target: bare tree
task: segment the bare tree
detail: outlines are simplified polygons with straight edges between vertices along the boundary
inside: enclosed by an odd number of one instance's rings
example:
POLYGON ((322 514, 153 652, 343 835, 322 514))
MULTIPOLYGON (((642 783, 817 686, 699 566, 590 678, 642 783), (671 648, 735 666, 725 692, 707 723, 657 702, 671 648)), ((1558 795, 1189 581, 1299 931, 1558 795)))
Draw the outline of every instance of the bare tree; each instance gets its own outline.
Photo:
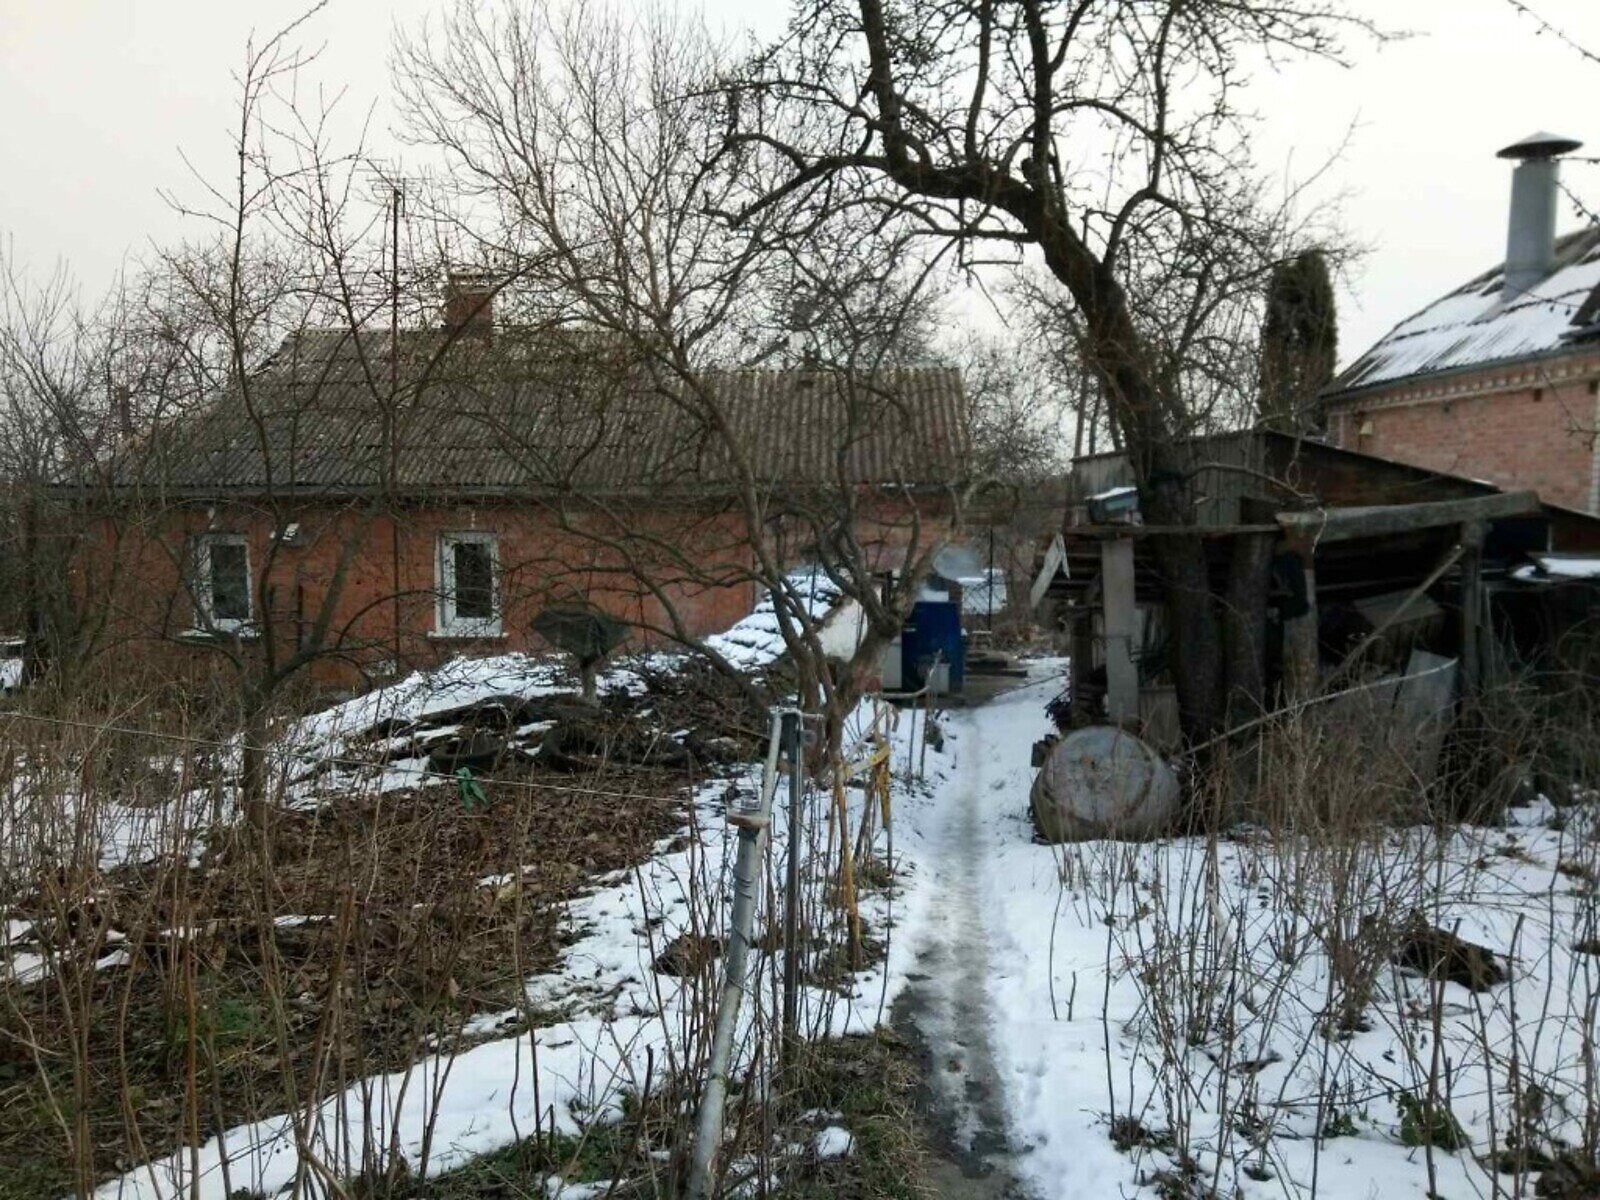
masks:
POLYGON ((1146 522, 1165 531, 1154 543, 1166 585, 1175 677, 1184 729, 1197 739, 1219 726, 1226 696, 1222 613, 1209 585, 1202 543, 1184 530, 1193 523, 1193 499, 1175 444, 1197 426, 1194 378, 1234 373, 1223 342, 1212 343, 1218 304, 1248 274, 1259 276, 1277 239, 1248 155, 1249 120, 1236 104, 1239 86, 1255 66, 1290 55, 1334 56, 1352 23, 1332 0, 1134 0, 1113 4, 995 4, 982 0, 931 6, 864 0, 814 0, 798 8, 785 38, 743 66, 724 86, 731 150, 768 162, 778 177, 737 210, 742 223, 771 222, 777 212, 810 214, 836 204, 840 191, 959 250, 967 262, 1022 248, 1035 255, 1074 315, 1083 360, 1104 399, 1106 420, 1134 465, 1146 522))
MULTIPOLYGON (((638 520, 637 510, 601 497, 545 489, 541 498, 565 529, 604 548, 616 570, 652 596, 663 633, 718 660, 722 657, 688 626, 669 591, 747 580, 772 595, 778 624, 808 698, 841 717, 910 611, 937 550, 960 530, 979 479, 943 461, 929 478, 910 438, 904 367, 927 359, 941 258, 847 201, 803 215, 775 204, 742 220, 765 159, 729 149, 726 105, 716 86, 730 63, 704 31, 651 18, 634 23, 590 6, 533 6, 495 15, 464 3, 440 28, 398 44, 397 82, 413 139, 443 152, 451 163, 456 227, 483 261, 498 264, 524 335, 578 329, 614 348, 620 386, 647 391, 672 412, 669 459, 687 465, 698 446, 717 464, 713 488, 738 532, 738 554, 707 560, 690 540, 638 520), (734 393, 732 370, 776 363, 806 368, 826 420, 772 405, 761 428, 734 393), (843 670, 830 670, 809 590, 789 575, 797 562, 812 562, 862 613, 859 638, 843 670), (764 444, 787 442, 802 470, 774 479, 764 444), (861 461, 868 445, 877 447, 870 470, 861 461)), ((964 457, 967 430, 951 432, 964 457)))
POLYGON ((107 366, 112 348, 102 333, 106 310, 86 309, 64 268, 38 283, 0 253, 0 480, 4 481, 4 502, 0 505, 7 604, 0 628, 25 637, 25 676, 35 680, 57 651, 76 636, 76 610, 66 586, 71 540, 56 513, 58 505, 50 490, 64 470, 95 455, 116 431, 110 424, 115 400, 107 393, 107 366))
POLYGON ((232 672, 244 734, 244 791, 250 804, 264 795, 262 745, 283 692, 321 662, 364 669, 386 649, 373 612, 397 599, 388 593, 351 613, 351 578, 370 546, 406 517, 389 465, 407 419, 407 400, 448 355, 451 337, 403 350, 391 333, 437 291, 416 265, 432 248, 399 219, 398 189, 357 144, 337 147, 332 107, 307 101, 300 81, 315 58, 295 44, 313 10, 246 52, 232 141, 237 168, 222 182, 197 176, 198 200, 172 200, 198 234, 177 248, 161 252, 134 278, 102 329, 110 434, 74 464, 73 491, 102 531, 81 557, 80 599, 103 614, 99 651, 174 641, 232 672), (362 489, 324 488, 304 476, 295 452, 295 432, 352 419, 332 398, 347 402, 354 390, 364 409, 348 430, 372 479, 362 489), (307 543, 319 549, 312 568, 292 552, 307 543))

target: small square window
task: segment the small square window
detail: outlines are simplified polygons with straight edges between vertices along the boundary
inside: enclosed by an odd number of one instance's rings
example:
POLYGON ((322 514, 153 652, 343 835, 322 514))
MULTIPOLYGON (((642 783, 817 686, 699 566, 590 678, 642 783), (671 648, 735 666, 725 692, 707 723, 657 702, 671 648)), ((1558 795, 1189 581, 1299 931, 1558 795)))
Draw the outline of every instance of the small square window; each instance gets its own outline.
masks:
POLYGON ((498 541, 493 533, 474 532, 441 534, 439 550, 439 580, 438 633, 447 636, 472 637, 497 637, 502 633, 499 591, 498 541))
POLYGON ((252 614, 252 593, 247 539, 242 534, 206 534, 197 539, 194 550, 194 597, 196 605, 196 625, 197 629, 235 632, 249 625, 252 614))

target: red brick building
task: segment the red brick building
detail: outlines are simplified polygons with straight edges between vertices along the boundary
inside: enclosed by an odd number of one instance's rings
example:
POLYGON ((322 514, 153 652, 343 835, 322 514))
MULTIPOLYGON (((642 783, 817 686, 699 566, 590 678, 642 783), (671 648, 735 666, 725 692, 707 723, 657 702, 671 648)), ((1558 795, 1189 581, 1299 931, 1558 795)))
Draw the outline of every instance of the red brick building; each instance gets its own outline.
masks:
POLYGON ((1595 450, 1600 407, 1600 225, 1557 237, 1558 159, 1579 144, 1550 134, 1536 134, 1500 152, 1515 161, 1506 260, 1399 324, 1340 374, 1326 394, 1329 437, 1339 446, 1516 489, 1532 488, 1548 503, 1600 513, 1600 461, 1595 450))
POLYGON ((968 419, 959 373, 951 368, 902 368, 860 378, 809 370, 705 371, 688 380, 621 357, 595 337, 531 335, 477 321, 474 328, 381 333, 313 332, 289 339, 272 359, 201 412, 158 429, 122 454, 100 481, 77 490, 94 530, 78 554, 79 594, 104 610, 107 643, 194 658, 219 650, 307 666, 325 682, 377 667, 426 664, 453 653, 540 649, 531 622, 547 605, 591 605, 630 624, 637 644, 722 630, 749 612, 756 598, 755 553, 789 564, 817 555, 820 538, 856 537, 872 559, 890 567, 908 540, 933 538, 949 527, 954 489, 968 472, 968 419))

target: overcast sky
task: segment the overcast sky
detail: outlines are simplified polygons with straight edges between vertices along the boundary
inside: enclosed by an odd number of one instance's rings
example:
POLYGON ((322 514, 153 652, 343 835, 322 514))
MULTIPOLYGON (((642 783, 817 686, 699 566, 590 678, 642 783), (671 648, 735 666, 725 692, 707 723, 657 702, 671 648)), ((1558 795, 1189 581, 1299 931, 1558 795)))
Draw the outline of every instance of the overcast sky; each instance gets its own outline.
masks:
MULTIPOLYGON (((1347 282, 1341 301, 1341 358, 1348 360, 1410 312, 1500 259, 1510 170, 1493 152, 1538 128, 1583 139, 1600 156, 1600 67, 1544 35, 1505 0, 1355 0, 1374 19, 1413 30, 1416 36, 1378 48, 1356 45, 1354 67, 1302 66, 1258 80, 1255 102, 1264 115, 1259 150, 1264 163, 1287 176, 1303 175, 1353 135, 1323 188, 1343 196, 1344 225, 1371 252, 1347 282)), ((194 194, 179 148, 206 171, 227 170, 227 124, 235 98, 232 76, 251 31, 268 32, 305 7, 302 0, 0 0, 0 234, 35 272, 65 262, 88 291, 105 286, 127 254, 173 237, 180 227, 158 190, 194 194)), ((344 84, 352 111, 363 111, 386 91, 389 28, 418 23, 444 0, 332 0, 311 35, 326 44, 317 78, 344 84)), ((1600 51, 1600 0, 1530 0, 1531 6, 1590 48, 1600 51)), ((783 8, 766 0, 710 0, 705 8, 714 24, 775 28, 783 8)), ((1570 163, 1565 182, 1600 209, 1600 166, 1570 163)), ((1563 227, 1580 219, 1569 209, 1563 227)))

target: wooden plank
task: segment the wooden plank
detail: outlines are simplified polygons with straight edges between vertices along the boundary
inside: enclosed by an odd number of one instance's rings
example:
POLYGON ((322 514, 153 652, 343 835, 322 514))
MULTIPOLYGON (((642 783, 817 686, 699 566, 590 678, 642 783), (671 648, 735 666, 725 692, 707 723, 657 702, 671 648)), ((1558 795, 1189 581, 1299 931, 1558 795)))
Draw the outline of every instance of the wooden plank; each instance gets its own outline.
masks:
POLYGON ((1460 629, 1463 692, 1470 697, 1479 693, 1483 679, 1480 619, 1483 611, 1484 594, 1482 579, 1482 546, 1486 531, 1484 526, 1474 521, 1463 525, 1461 531, 1461 597, 1460 629))
POLYGON ((1464 545, 1458 544, 1450 548, 1428 576, 1407 593, 1400 604, 1375 628, 1361 640, 1355 648, 1348 652, 1330 679, 1329 688, 1335 686, 1359 661, 1364 653, 1390 628, 1463 556, 1467 549, 1464 545))
POLYGON ((1541 507, 1536 491, 1519 491, 1451 500, 1411 504, 1325 509, 1312 512, 1279 513, 1277 522, 1287 533, 1319 542, 1329 542, 1402 533, 1442 526, 1484 521, 1538 513, 1541 507))
POLYGON ((1133 545, 1131 538, 1105 542, 1102 546, 1103 626, 1107 675, 1107 709, 1110 720, 1114 723, 1137 721, 1139 713, 1139 690, 1137 670, 1133 657, 1133 639, 1137 624, 1133 545))
POLYGON ((1158 525, 1082 524, 1066 526, 1062 534, 1068 539, 1102 540, 1139 539, 1162 536, 1198 536, 1204 538, 1216 538, 1247 534, 1277 534, 1281 532, 1280 524, 1178 525, 1158 525))
POLYGON ((1284 687, 1289 701, 1307 700, 1316 694, 1320 684, 1319 657, 1319 619, 1313 554, 1308 550, 1300 554, 1309 609, 1304 615, 1283 621, 1282 667, 1284 687))
POLYGON ((1053 537, 1037 577, 1030 588, 1030 612, 1035 611, 1054 580, 1056 575, 1066 564, 1067 560, 1062 534, 1058 531, 1053 537))

